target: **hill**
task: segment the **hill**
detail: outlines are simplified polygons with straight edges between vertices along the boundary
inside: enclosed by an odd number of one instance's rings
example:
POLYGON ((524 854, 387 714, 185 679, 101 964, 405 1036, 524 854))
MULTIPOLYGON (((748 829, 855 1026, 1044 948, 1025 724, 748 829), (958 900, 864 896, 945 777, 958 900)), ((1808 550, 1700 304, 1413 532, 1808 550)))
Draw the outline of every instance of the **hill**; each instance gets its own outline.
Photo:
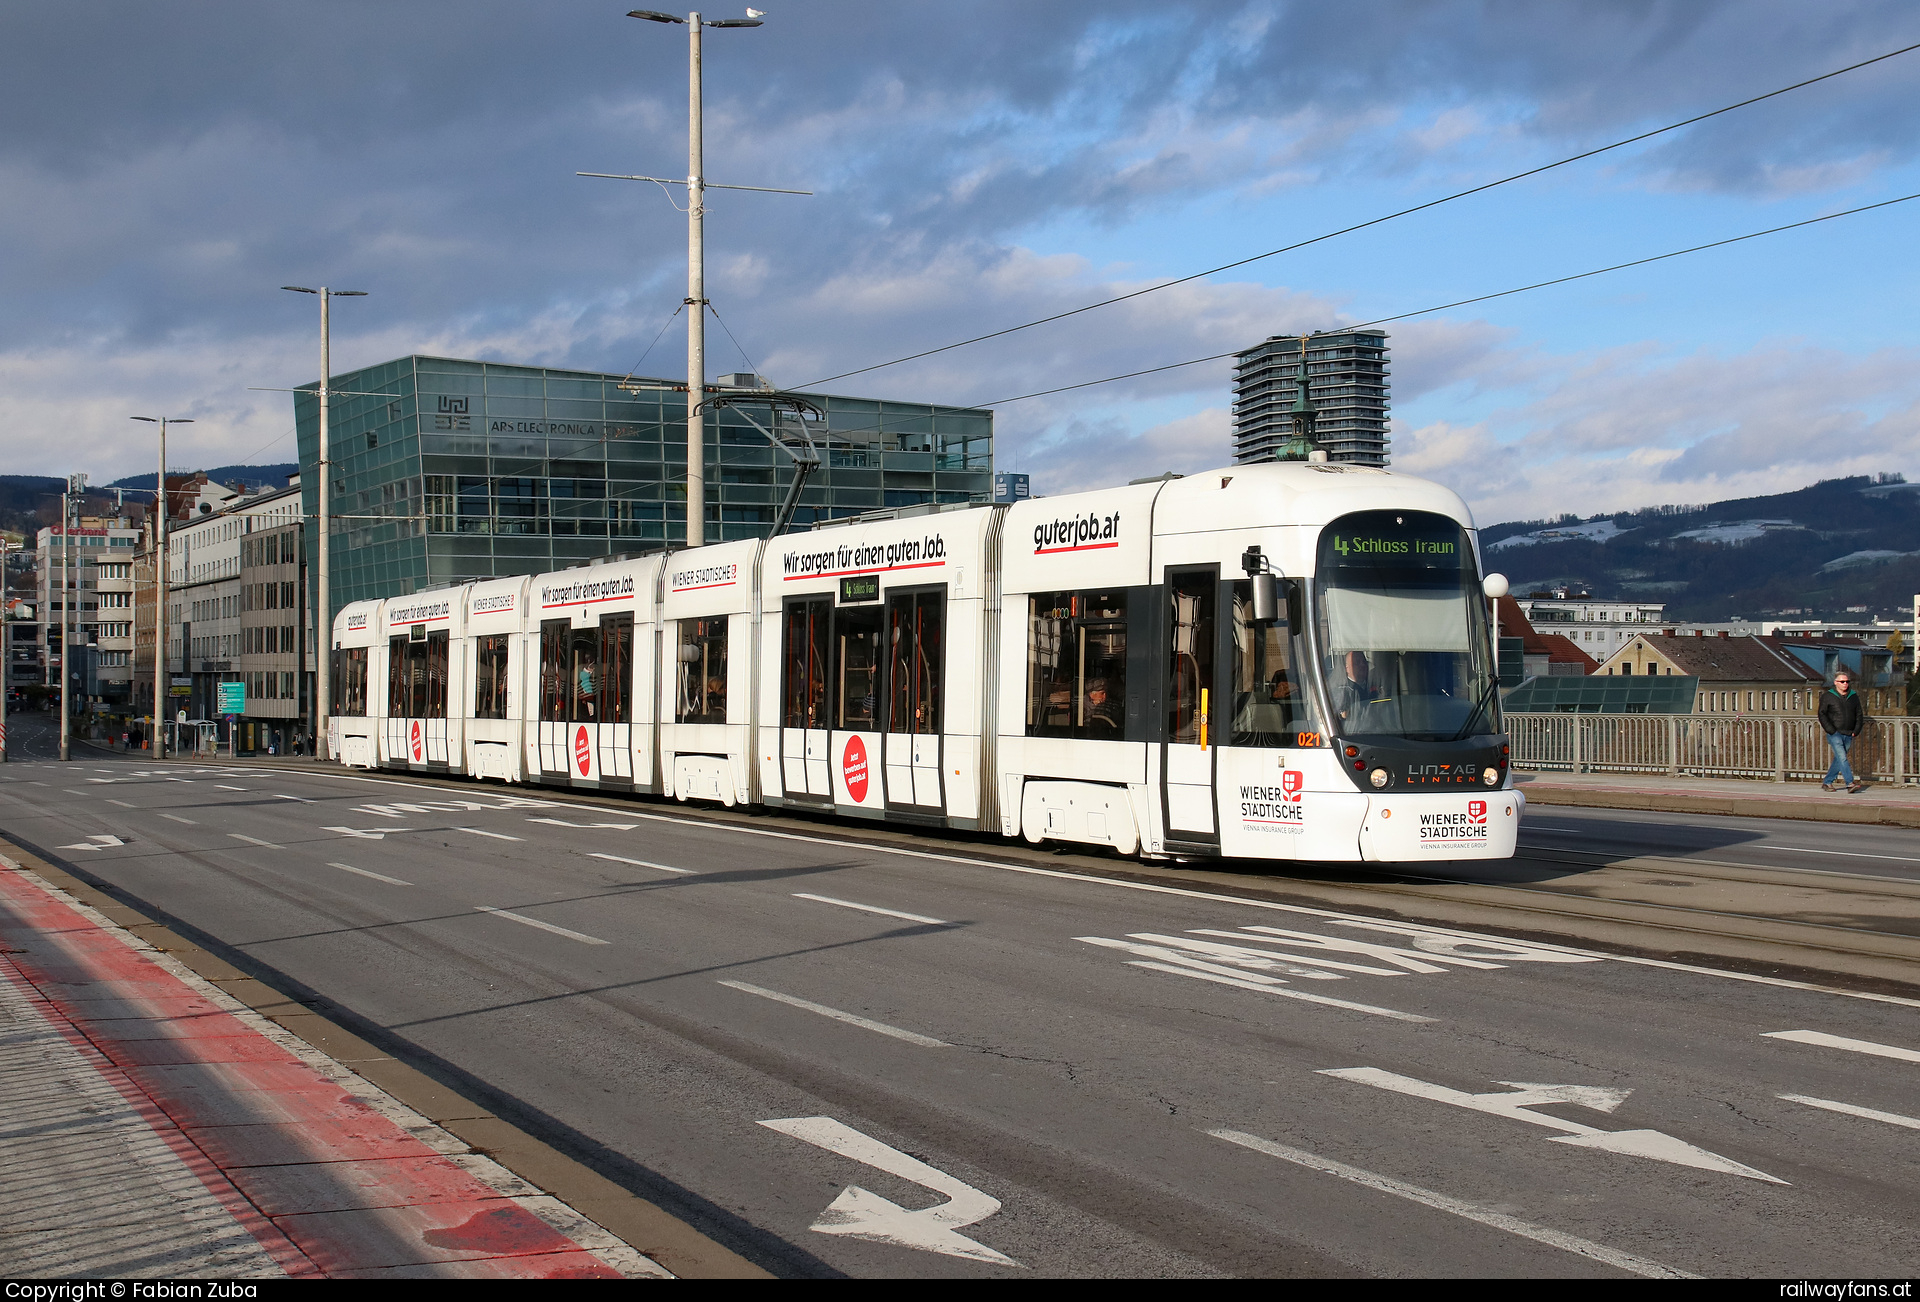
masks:
MULTIPOLYGON (((58 522, 58 498, 66 481, 54 476, 0 475, 0 529, 20 531, 30 535, 40 527, 58 522)), ((208 479, 221 483, 243 482, 250 488, 264 485, 280 486, 299 468, 295 462, 263 465, 228 465, 207 470, 208 479)), ((113 495, 96 493, 101 487, 131 489, 129 500, 151 501, 155 474, 127 476, 107 485, 91 484, 95 505, 89 509, 93 514, 111 507, 113 495)))
POLYGON ((1920 592, 1920 484, 1907 484, 1899 474, 1832 479, 1793 492, 1700 505, 1662 506, 1629 513, 1505 523, 1481 531, 1489 569, 1505 572, 1517 593, 1565 585, 1610 598, 1664 600, 1670 618, 1720 621, 1731 618, 1911 616, 1913 594, 1920 592))

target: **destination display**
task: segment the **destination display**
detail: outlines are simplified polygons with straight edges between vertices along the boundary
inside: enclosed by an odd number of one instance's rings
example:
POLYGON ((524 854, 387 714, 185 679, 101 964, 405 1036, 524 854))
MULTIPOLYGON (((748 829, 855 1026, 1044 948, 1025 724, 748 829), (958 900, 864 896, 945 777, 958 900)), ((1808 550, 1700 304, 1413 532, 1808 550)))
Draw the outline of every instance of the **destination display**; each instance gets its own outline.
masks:
POLYGON ((842 577, 839 581, 839 604, 844 605, 880 601, 880 585, 878 573, 842 577))
POLYGON ((1424 512, 1366 512, 1344 517, 1327 528, 1321 537, 1321 568, 1362 569, 1421 569, 1455 571, 1472 567, 1471 553, 1460 525, 1446 517, 1424 512))

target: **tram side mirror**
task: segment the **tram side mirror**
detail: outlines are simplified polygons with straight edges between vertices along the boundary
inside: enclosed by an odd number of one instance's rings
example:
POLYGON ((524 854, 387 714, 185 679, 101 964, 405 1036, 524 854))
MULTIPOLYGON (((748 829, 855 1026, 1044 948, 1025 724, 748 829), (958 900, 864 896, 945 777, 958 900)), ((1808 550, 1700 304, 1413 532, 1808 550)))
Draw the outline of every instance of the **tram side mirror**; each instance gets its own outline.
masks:
POLYGON ((1270 573, 1263 572, 1251 575, 1253 619, 1255 623, 1272 623, 1280 616, 1278 584, 1276 576, 1270 573))

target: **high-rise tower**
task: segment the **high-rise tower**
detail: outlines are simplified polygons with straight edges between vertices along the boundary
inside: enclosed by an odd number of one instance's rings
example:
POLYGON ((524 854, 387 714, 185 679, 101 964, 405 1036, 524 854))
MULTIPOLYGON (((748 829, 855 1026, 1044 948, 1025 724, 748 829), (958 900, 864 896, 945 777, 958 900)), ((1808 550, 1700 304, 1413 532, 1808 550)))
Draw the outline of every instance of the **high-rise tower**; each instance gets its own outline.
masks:
MULTIPOLYGON (((1389 376, 1387 338, 1384 331, 1362 330, 1312 333, 1305 341, 1308 391, 1317 414, 1313 437, 1331 461, 1376 466, 1388 465, 1389 376)), ((1290 410, 1296 402, 1302 339, 1297 335, 1276 335, 1236 356, 1234 414, 1235 462, 1246 463, 1275 460, 1294 433, 1290 410)))

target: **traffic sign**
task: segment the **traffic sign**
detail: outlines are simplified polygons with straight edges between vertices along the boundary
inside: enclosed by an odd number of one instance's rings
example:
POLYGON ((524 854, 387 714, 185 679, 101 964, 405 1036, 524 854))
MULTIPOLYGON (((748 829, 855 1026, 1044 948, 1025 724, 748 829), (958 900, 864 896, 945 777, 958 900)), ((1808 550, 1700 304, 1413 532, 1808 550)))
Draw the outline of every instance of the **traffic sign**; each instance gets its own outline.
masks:
POLYGON ((216 685, 217 700, 216 704, 217 712, 225 714, 243 714, 246 709, 246 688, 244 682, 221 682, 216 685))

